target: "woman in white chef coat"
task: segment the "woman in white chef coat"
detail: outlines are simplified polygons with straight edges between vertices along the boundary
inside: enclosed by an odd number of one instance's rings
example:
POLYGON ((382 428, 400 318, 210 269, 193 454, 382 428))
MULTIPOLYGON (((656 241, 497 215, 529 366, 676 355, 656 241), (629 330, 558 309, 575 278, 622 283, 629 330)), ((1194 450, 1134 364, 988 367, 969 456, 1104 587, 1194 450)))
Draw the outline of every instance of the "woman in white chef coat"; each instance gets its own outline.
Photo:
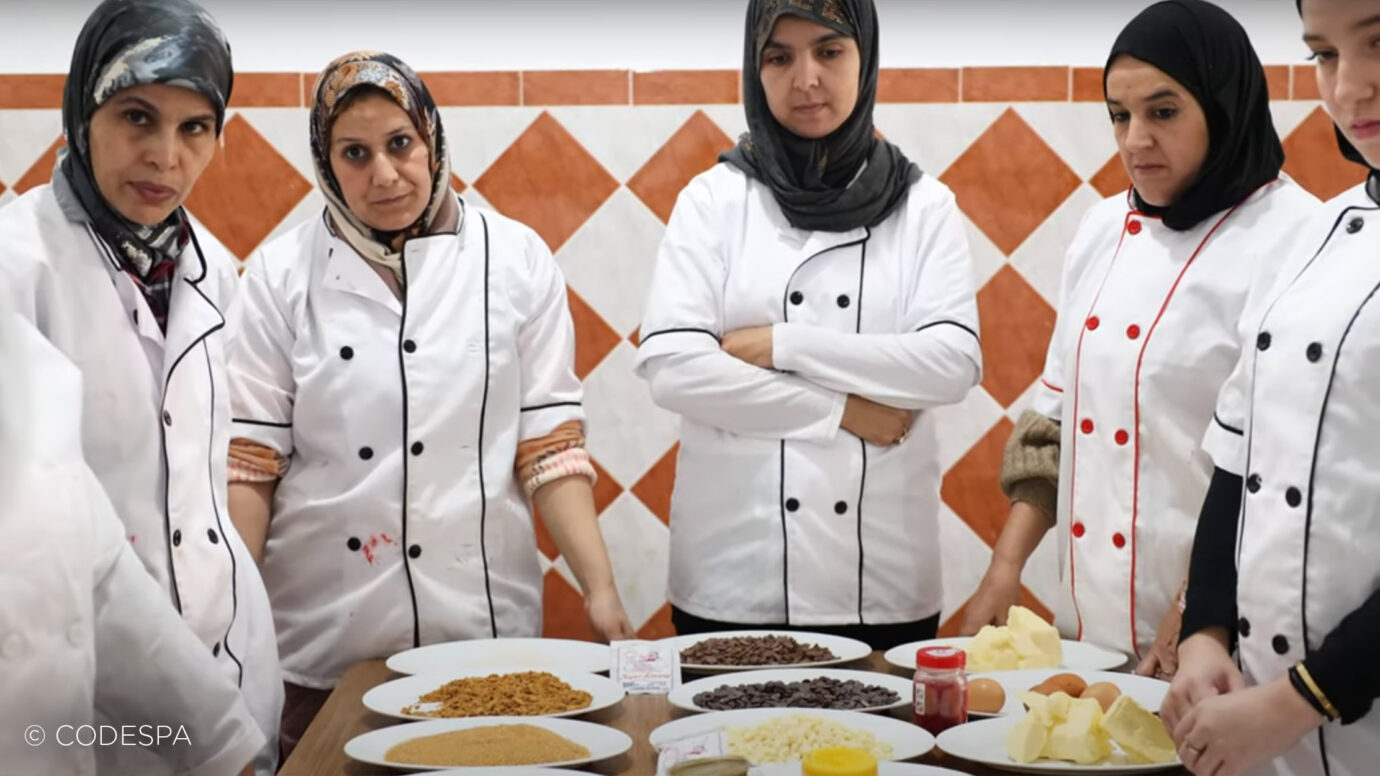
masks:
POLYGON ((1380 36, 1380 0, 1302 0, 1304 39, 1316 63, 1319 91, 1348 157, 1372 168, 1368 181, 1326 203, 1310 224, 1280 248, 1288 255, 1262 313, 1251 322, 1240 362, 1221 392, 1217 413, 1244 435, 1210 434, 1205 442, 1216 466, 1193 548, 1178 674, 1163 709, 1185 763, 1196 775, 1371 776, 1380 765, 1380 713, 1371 708, 1380 690, 1380 484, 1376 442, 1380 427, 1376 386, 1380 379, 1380 262, 1380 60, 1374 43, 1380 36))
POLYGON ((750 132, 714 167, 693 179, 679 196, 659 252, 636 365, 657 403, 684 418, 671 517, 670 601, 677 630, 686 633, 754 626, 807 628, 859 637, 878 648, 934 636, 942 603, 938 521, 940 472, 929 408, 958 402, 981 377, 978 326, 966 238, 952 192, 874 134, 872 119, 878 75, 878 27, 872 0, 751 1, 747 13, 742 87, 750 132))
POLYGON ((1058 321, 1032 408, 1023 414, 1007 446, 1001 482, 1013 505, 987 572, 966 612, 965 633, 1004 619, 1007 608, 1021 598, 1020 571, 1043 536, 1056 524, 1063 590, 1056 619, 1066 635, 1134 655, 1141 674, 1173 675, 1183 586, 1197 517, 1213 466, 1199 443, 1209 424, 1221 433, 1239 434, 1239 428, 1213 415, 1216 395, 1238 358, 1241 316, 1259 304, 1281 260, 1275 248, 1317 208, 1317 200, 1279 172, 1284 155, 1271 119, 1266 78, 1244 29, 1224 10, 1201 0, 1170 0, 1149 6, 1129 23, 1114 43, 1105 72, 1104 88, 1116 143, 1134 187, 1094 205, 1085 216, 1065 259, 1058 321))
POLYGON ((176 773, 215 776, 254 774, 250 760, 266 741, 230 678, 216 670, 213 658, 169 604, 166 592, 146 573, 101 485, 82 458, 82 379, 79 371, 26 320, 12 313, 0 315, 0 361, 9 367, 0 383, 0 540, 9 550, 0 584, 0 663, 6 680, 0 684, 0 759, 5 773, 96 775, 95 747, 71 744, 91 740, 97 704, 112 725, 134 725, 131 741, 154 741, 158 756, 176 773))
POLYGON ((340 57, 319 76, 311 114, 311 143, 326 212, 268 245, 251 259, 244 278, 245 305, 230 368, 235 421, 231 513, 262 565, 274 608, 288 693, 283 739, 289 748, 346 668, 356 662, 444 640, 540 635, 542 582, 532 520, 534 504, 586 596, 590 625, 600 639, 631 637, 598 525, 590 486, 595 475, 582 439, 581 384, 573 371, 574 335, 561 273, 539 235, 522 224, 464 203, 453 191, 444 128, 428 90, 409 66, 389 54, 361 52, 340 57))
MULTIPOLYGON (((227 514, 225 481, 230 413, 224 358, 226 313, 237 281, 233 263, 224 251, 199 237, 181 204, 214 155, 232 82, 230 51, 214 20, 190 0, 108 0, 94 9, 77 41, 65 87, 62 116, 67 145, 49 184, 34 188, 0 211, 0 308, 17 311, 77 366, 82 375, 83 451, 109 497, 134 550, 225 676, 237 684, 268 742, 255 764, 261 774, 274 772, 282 689, 268 600, 259 573, 227 514)), ((130 747, 102 748, 102 771, 157 774, 164 764, 131 762, 140 752, 130 747)))

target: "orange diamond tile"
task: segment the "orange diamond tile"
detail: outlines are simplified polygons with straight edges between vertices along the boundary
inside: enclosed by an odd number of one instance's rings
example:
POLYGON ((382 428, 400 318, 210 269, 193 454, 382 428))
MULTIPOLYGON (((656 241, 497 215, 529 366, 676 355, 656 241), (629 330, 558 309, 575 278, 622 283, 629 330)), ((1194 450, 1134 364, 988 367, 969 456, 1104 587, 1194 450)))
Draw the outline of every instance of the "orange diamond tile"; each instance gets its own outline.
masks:
MULTIPOLYGON (((949 638, 959 636, 959 632, 968 602, 966 602, 952 613, 948 617, 940 626, 938 636, 944 638, 949 638)), ((1035 613, 1048 622, 1052 623, 1054 619, 1053 613, 1027 588, 1022 585, 1021 592, 1021 604, 1035 613)))
POLYGON ((618 187, 618 183, 550 113, 543 112, 523 133, 472 185, 500 212, 529 226, 539 233, 554 253, 579 228, 618 187))
POLYGON ((1005 265, 978 291, 977 300, 982 328, 982 349, 984 368, 983 388, 1005 408, 1018 399, 1042 373, 1048 344, 1055 324, 1056 312, 1032 286, 1011 265, 1005 265))
POLYGON ((583 381, 622 340, 621 336, 591 307, 575 292, 568 288, 568 304, 573 321, 576 341, 575 366, 577 376, 583 381))
POLYGON ((1366 168, 1348 161, 1342 156, 1337 144, 1332 120, 1322 107, 1317 107, 1283 142, 1286 159, 1283 169, 1301 185, 1319 198, 1325 201, 1356 185, 1365 179, 1367 172, 1366 168))
MULTIPOLYGON (((600 516, 625 490, 595 459, 591 458, 591 463, 597 475, 597 480, 593 488, 593 498, 596 514, 600 516)), ((545 525, 545 521, 534 505, 533 511, 535 535, 539 550, 549 559, 554 560, 561 554, 545 525)))
POLYGON ((733 141, 703 112, 697 110, 657 152, 628 181, 628 188, 664 222, 668 220, 679 193, 692 178, 716 164, 719 153, 732 147, 733 141))
POLYGON ((677 443, 632 486, 631 491, 649 510, 669 526, 672 494, 676 471, 676 464, 679 444, 677 443))
POLYGON ((1015 426, 1010 420, 1004 417, 944 475, 941 487, 941 498, 988 546, 994 545, 1004 526, 1010 503, 1000 489, 999 479, 1004 446, 1015 426))
POLYGON ((5 185, 1 181, 0 184, 0 195, 3 195, 6 190, 7 190, 5 185))
POLYGON ((65 140, 61 136, 55 140, 38 160, 14 183, 13 188, 16 194, 22 194, 35 187, 49 182, 56 164, 58 151, 65 146, 65 140))
POLYGON ((636 347, 640 347, 640 325, 628 336, 628 341, 636 347))
POLYGON ((549 638, 562 638, 595 641, 594 634, 588 623, 581 594, 566 581, 559 572, 552 570, 545 573, 543 596, 543 636, 549 638))
POLYGON ((467 188, 466 184, 456 175, 452 173, 451 183, 453 190, 457 193, 463 193, 467 188))
POLYGON ((671 620, 671 609, 669 604, 663 604, 637 631, 637 638, 647 640, 657 640, 671 637, 677 635, 671 620))
POLYGON ((186 201, 187 208, 236 256, 244 260, 312 189, 312 185, 241 115, 235 115, 226 123, 223 134, 223 144, 186 201))
POLYGON ((1014 110, 1009 108, 941 175, 941 180, 954 190, 960 208, 1002 251, 1010 255, 1082 182, 1069 167, 1014 110))
POLYGON ((1109 159, 1087 182, 1104 197, 1110 197, 1119 193, 1125 193, 1132 185, 1123 163, 1118 154, 1113 154, 1109 159))

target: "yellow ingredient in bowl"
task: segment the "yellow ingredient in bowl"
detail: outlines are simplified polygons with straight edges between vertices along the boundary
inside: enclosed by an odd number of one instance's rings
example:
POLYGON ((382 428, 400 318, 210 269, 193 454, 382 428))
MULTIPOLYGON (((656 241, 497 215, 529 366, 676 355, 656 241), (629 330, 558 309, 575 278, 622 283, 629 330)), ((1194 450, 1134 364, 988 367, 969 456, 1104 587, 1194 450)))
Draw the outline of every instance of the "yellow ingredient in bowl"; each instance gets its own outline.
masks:
POLYGON ((591 756, 587 748, 541 727, 520 724, 477 727, 410 739, 395 745, 386 752, 385 758, 389 763, 449 767, 538 765, 583 760, 591 756))
POLYGON ((460 718, 482 716, 537 716, 564 713, 590 707, 592 700, 590 693, 575 689, 552 674, 545 672, 523 672, 461 679, 452 681, 420 697, 417 703, 403 708, 402 713, 414 716, 446 718, 460 718), (423 709, 424 704, 442 703, 440 709, 423 709))
POLYGON ((877 776, 878 772, 877 760, 867 751, 846 747, 830 747, 810 751, 802 762, 802 776, 877 776))

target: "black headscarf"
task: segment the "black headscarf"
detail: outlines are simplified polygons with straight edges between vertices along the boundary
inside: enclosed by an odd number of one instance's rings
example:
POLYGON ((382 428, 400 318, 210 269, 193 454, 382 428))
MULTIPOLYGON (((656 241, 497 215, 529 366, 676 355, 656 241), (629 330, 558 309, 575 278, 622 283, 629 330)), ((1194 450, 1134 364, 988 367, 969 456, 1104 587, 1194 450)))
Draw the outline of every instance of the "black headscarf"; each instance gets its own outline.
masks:
POLYGON ((216 131, 219 136, 232 86, 231 52, 225 38, 211 17, 191 0, 106 0, 93 11, 78 37, 64 89, 62 116, 67 145, 58 169, 95 231, 111 246, 126 270, 147 281, 156 268, 176 260, 187 239, 186 219, 180 207, 159 225, 147 226, 127 220, 107 202, 96 183, 89 155, 89 128, 93 113, 119 91, 136 85, 163 84, 190 89, 206 97, 216 113, 216 131))
POLYGON ((920 171, 895 145, 876 139, 873 124, 878 78, 878 24, 873 0, 750 0, 746 20, 742 91, 749 130, 735 147, 719 157, 767 185, 792 226, 803 230, 842 231, 882 223, 905 199, 911 186, 920 176, 920 171), (846 121, 828 136, 815 140, 799 137, 782 126, 771 113, 760 77, 760 54, 778 18, 789 14, 820 24, 857 40, 860 52, 861 74, 856 106, 846 121))
POLYGON ((1238 204, 1259 187, 1277 178, 1285 157, 1270 114, 1268 85, 1262 66, 1244 29, 1229 13, 1204 0, 1164 0, 1145 9, 1128 24, 1117 39, 1107 60, 1108 71, 1117 58, 1127 54, 1163 71, 1190 92, 1205 113, 1209 134, 1209 152, 1196 179, 1173 204, 1162 208, 1149 207, 1136 192, 1137 207, 1159 214, 1167 227, 1187 231, 1210 216, 1238 204))

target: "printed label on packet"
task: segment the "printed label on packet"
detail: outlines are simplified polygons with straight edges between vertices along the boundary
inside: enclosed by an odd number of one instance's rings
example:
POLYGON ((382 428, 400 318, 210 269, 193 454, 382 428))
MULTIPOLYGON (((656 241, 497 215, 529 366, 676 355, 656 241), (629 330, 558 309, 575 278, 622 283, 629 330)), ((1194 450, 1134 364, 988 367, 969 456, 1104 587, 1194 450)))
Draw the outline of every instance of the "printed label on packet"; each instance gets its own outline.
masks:
POLYGON ((679 684, 680 670, 679 651, 663 642, 636 641, 619 641, 612 644, 614 652, 613 677, 628 694, 668 694, 679 684))
POLYGON ((713 757, 719 757, 726 754, 726 740, 721 730, 676 740, 665 744, 658 753, 657 775, 666 774, 671 767, 685 761, 713 757))

